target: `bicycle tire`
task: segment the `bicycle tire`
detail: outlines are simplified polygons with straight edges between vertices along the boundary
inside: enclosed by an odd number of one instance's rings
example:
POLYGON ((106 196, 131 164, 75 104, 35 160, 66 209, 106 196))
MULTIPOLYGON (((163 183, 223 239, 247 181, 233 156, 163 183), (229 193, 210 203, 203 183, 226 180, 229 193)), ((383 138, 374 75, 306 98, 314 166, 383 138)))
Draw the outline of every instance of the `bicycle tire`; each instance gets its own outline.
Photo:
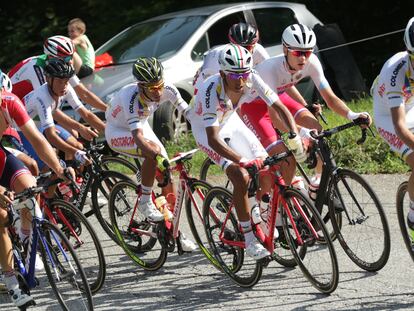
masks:
POLYGON ((64 310, 93 310, 93 303, 91 291, 85 273, 73 248, 63 232, 59 230, 56 226, 46 221, 42 221, 39 230, 39 246, 47 277, 55 295, 63 309, 64 310), (77 298, 66 301, 62 289, 58 288, 65 280, 69 280, 68 284, 64 289, 78 290, 79 294, 77 298), (64 264, 68 262, 71 256, 69 267, 65 269, 64 264), (60 273, 59 278, 55 277, 55 273, 60 273), (64 250, 64 255, 62 256, 64 250))
POLYGON ((195 180, 191 182, 191 192, 196 204, 192 202, 190 195, 188 195, 185 206, 186 210, 187 220, 191 231, 195 240, 199 247, 199 248, 206 257, 216 268, 220 269, 219 265, 212 254, 211 250, 209 249, 209 245, 204 228, 203 217, 203 203, 205 196, 212 186, 208 183, 204 181, 200 180, 195 180))
POLYGON ((313 286, 321 292, 326 294, 330 294, 337 288, 339 277, 338 263, 334 247, 324 223, 319 213, 309 199, 298 190, 293 188, 287 188, 283 195, 283 199, 293 218, 291 219, 285 209, 282 210, 282 221, 285 234, 292 252, 296 260, 304 275, 313 286), (307 249, 303 259, 300 255, 297 250, 298 244, 307 249), (316 235, 314 234, 312 229, 307 222, 304 216, 305 214, 312 225, 316 235), (302 240, 301 242, 296 233, 295 226, 302 240), (301 207, 303 214, 298 210, 297 203, 301 207), (319 243, 324 236, 323 243, 319 243), (292 222, 293 219, 295 227, 292 222))
POLYGON ((106 170, 111 171, 117 171, 122 173, 128 176, 133 175, 135 175, 140 168, 140 163, 137 161, 135 161, 135 164, 129 161, 128 158, 121 157, 117 156, 103 156, 101 159, 101 167, 106 170))
MULTIPOLYGON (((365 270, 372 272, 377 271, 384 267, 389 258, 390 252, 390 232, 386 216, 382 206, 374 191, 370 186, 359 174, 347 169, 339 169, 331 181, 329 193, 335 191, 339 200, 344 208, 342 225, 340 228, 334 220, 333 225, 335 229, 341 246, 347 255, 356 265, 365 270)), ((330 200, 331 219, 335 212, 330 200)))
POLYGON ((410 201, 407 190, 408 186, 408 182, 406 181, 401 184, 398 188, 396 198, 396 204, 398 221, 405 245, 413 261, 414 261, 414 240, 411 239, 408 231, 407 218, 409 207, 410 201))
POLYGON ((66 236, 76 252, 79 260, 82 262, 83 268, 87 277, 92 294, 97 293, 102 287, 105 281, 106 275, 106 263, 104 253, 99 239, 93 227, 84 215, 70 203, 57 199, 50 202, 50 208, 58 223, 58 227, 66 236), (65 223, 67 220, 81 240, 80 243, 70 229, 65 223), (62 214, 58 213, 58 209, 62 211, 62 214))
POLYGON ((230 181, 226 175, 211 159, 207 157, 203 162, 200 168, 200 180, 205 181, 212 185, 221 186, 232 191, 233 187, 230 181), (216 172, 213 171, 216 170, 216 172))
POLYGON ((167 250, 164 245, 159 239, 160 235, 165 229, 164 222, 156 223, 149 222, 140 215, 135 209, 139 199, 137 193, 138 185, 132 181, 119 181, 113 188, 110 195, 109 205, 110 217, 113 229, 121 247, 129 258, 138 265, 146 270, 153 271, 157 270, 162 267, 166 260, 167 256, 167 250), (139 229, 145 231, 145 233, 137 233, 132 230, 139 229), (132 212, 135 212, 133 220, 132 217, 132 212))
POLYGON ((245 288, 254 286, 259 281, 262 274, 263 267, 261 263, 244 255, 244 248, 236 246, 231 246, 222 242, 218 234, 223 230, 225 239, 242 242, 245 236, 240 232, 238 222, 233 210, 230 214, 224 228, 222 228, 226 219, 229 210, 232 204, 232 194, 226 189, 222 187, 212 187, 206 196, 203 205, 203 219, 207 238, 212 252, 222 271, 230 277, 233 282, 240 286, 245 288))
POLYGON ((124 174, 118 172, 112 171, 102 171, 95 178, 91 187, 91 193, 92 207, 96 217, 98 221, 103 229, 112 240, 118 243, 118 240, 113 231, 112 226, 109 220, 110 219, 109 212, 109 204, 103 205, 103 206, 99 204, 99 196, 105 199, 109 202, 110 191, 117 182, 123 180, 132 180, 124 174))

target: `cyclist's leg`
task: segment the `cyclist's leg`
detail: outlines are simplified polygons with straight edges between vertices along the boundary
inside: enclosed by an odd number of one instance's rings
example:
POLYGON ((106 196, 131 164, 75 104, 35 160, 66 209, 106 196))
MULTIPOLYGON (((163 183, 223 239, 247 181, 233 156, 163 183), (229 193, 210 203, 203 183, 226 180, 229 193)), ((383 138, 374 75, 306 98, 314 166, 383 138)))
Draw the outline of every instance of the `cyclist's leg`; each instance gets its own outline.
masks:
MULTIPOLYGON (((216 152, 209 146, 206 131, 204 127, 197 127, 193 126, 192 131, 197 144, 202 151, 206 153, 211 160, 226 172, 233 185, 233 200, 241 227, 244 234, 247 254, 255 259, 259 259, 269 255, 269 253, 258 241, 254 235, 251 227, 249 201, 248 202, 247 189, 249 176, 245 169, 242 168, 237 164, 223 157, 216 152)), ((231 134, 229 130, 227 134, 231 134)))
MULTIPOLYGON (((107 125, 105 131, 105 137, 110 148, 115 151, 121 154, 137 158, 142 156, 144 159, 141 166, 141 185, 142 195, 139 203, 141 210, 146 217, 152 220, 160 221, 164 218, 157 208, 152 204, 151 195, 156 173, 157 163, 155 159, 144 156, 138 148, 130 131, 127 129, 120 128, 107 125)), ((154 142, 150 140, 146 141, 154 148, 158 150, 158 153, 161 153, 161 148, 154 142)))

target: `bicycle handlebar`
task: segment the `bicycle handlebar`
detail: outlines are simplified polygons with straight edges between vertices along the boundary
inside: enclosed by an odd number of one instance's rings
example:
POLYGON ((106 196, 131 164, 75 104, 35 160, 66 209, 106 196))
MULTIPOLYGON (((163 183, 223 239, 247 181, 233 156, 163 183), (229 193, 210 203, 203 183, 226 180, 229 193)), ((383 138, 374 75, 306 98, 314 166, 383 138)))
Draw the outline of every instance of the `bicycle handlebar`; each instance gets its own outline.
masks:
MULTIPOLYGON (((319 116, 322 121, 326 124, 328 124, 326 119, 322 113, 321 112, 317 115, 315 115, 316 111, 315 107, 314 109, 314 104, 308 104, 304 107, 307 109, 314 115, 316 116, 314 117, 318 117, 319 116)), ((316 104, 319 104, 319 102, 316 102, 316 104)))

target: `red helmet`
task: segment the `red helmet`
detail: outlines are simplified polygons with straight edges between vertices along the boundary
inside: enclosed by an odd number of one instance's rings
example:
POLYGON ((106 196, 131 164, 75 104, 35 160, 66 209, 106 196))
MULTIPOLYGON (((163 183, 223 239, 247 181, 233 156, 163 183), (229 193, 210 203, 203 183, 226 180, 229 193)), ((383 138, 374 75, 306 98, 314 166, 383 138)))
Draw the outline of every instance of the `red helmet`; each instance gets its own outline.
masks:
POLYGON ((71 40, 71 39, 68 38, 64 36, 55 36, 48 38, 44 43, 44 53, 48 55, 49 56, 56 58, 63 58, 68 56, 72 56, 74 52, 74 46, 71 40))

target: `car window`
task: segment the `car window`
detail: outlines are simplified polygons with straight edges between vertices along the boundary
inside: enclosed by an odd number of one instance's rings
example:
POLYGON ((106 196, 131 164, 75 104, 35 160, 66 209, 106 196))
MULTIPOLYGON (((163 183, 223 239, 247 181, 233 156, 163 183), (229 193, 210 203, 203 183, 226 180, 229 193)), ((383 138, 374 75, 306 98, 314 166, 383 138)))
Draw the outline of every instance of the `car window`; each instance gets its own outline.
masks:
POLYGON ((200 39, 192 50, 191 57, 193 61, 202 61, 204 53, 209 49, 209 43, 207 33, 205 33, 200 39))
POLYGON ((260 33, 260 43, 265 47, 267 47, 281 44, 281 38, 283 30, 288 26, 297 22, 294 12, 290 9, 286 8, 267 8, 265 9, 253 9, 253 13, 260 33))
POLYGON ((209 48, 219 45, 221 45, 229 43, 228 34, 229 28, 234 24, 241 22, 246 22, 245 19, 244 12, 243 11, 235 13, 226 16, 222 18, 212 25, 207 32, 210 45, 209 48))
POLYGON ((138 24, 123 32, 106 43, 96 51, 97 55, 108 53, 113 59, 115 63, 121 63, 134 61, 138 56, 153 56, 161 59, 165 59, 175 54, 196 30, 204 20, 206 16, 186 16, 154 21, 138 24))

